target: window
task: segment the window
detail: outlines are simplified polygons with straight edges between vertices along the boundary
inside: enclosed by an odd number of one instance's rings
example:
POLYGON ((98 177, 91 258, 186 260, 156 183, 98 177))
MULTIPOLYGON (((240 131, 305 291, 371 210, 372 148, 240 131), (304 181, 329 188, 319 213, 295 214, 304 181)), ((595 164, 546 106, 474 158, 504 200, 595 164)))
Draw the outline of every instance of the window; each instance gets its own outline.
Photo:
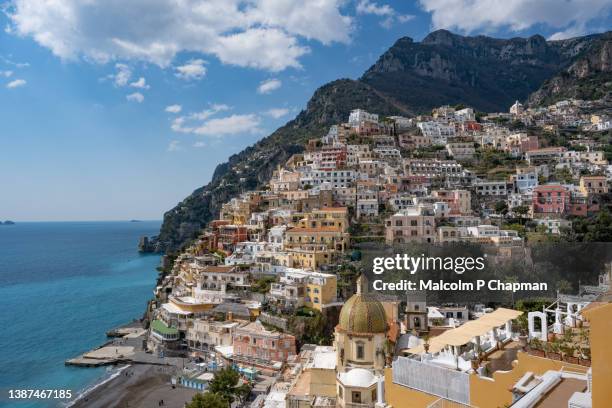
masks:
POLYGON ((360 342, 357 342, 356 345, 356 357, 359 361, 360 360, 364 359, 365 350, 364 349, 364 343, 360 342))
POLYGON ((342 386, 338 386, 338 394, 339 398, 343 399, 343 388, 342 386))
POLYGON ((352 402, 355 403, 361 403, 361 392, 357 391, 352 391, 352 402))

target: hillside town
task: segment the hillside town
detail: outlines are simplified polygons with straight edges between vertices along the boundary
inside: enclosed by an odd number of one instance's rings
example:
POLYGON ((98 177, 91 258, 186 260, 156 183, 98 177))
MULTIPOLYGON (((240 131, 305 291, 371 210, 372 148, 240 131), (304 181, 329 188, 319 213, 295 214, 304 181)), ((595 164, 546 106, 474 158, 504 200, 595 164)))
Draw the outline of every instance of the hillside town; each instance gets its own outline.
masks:
POLYGON ((247 191, 223 204, 219 214, 190 246, 173 258, 166 257, 148 313, 150 320, 145 347, 157 356, 188 358, 191 363, 174 374, 177 385, 205 392, 215 373, 224 368, 236 370, 251 392, 233 403, 253 408, 496 407, 602 407, 612 377, 605 367, 612 357, 608 348, 611 266, 601 272, 599 282, 587 282, 569 294, 557 289, 557 298, 534 310, 519 309, 516 305, 430 304, 422 294, 388 295, 374 292, 356 264, 360 257, 358 243, 451 245, 457 241, 485 245, 501 260, 524 256, 528 243, 576 238, 576 222, 608 216, 611 150, 608 145, 612 116, 604 101, 565 100, 544 108, 527 108, 517 101, 507 112, 484 114, 463 106, 443 106, 418 117, 383 116, 356 108, 344 123, 337 123, 277 169, 267 184, 256 191, 247 191))

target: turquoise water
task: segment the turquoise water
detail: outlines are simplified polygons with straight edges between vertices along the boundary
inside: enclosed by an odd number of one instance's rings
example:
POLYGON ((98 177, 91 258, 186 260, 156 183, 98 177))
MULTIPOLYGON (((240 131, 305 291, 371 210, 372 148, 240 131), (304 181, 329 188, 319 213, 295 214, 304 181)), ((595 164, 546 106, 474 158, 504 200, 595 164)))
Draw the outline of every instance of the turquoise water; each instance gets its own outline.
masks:
POLYGON ((64 361, 103 343, 107 330, 142 316, 155 284, 159 256, 137 254, 137 239, 143 235, 154 235, 159 231, 160 221, 140 222, 78 222, 18 223, 12 226, 0 226, 0 391, 0 406, 31 407, 59 406, 58 402, 7 402, 5 390, 14 388, 39 389, 44 388, 71 389, 74 395, 110 375, 104 367, 99 369, 64 367, 64 361))

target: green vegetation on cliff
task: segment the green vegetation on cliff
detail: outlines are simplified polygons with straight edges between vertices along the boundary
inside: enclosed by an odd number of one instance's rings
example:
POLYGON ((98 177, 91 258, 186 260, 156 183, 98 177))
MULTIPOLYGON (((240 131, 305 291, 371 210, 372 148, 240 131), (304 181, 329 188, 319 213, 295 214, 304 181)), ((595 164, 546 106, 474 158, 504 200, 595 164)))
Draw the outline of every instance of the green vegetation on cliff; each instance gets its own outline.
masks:
MULTIPOLYGON (((358 81, 346 79, 334 81, 323 86, 316 91, 304 110, 295 118, 269 136, 229 158, 228 162, 218 165, 210 183, 197 189, 165 214, 159 236, 146 250, 164 251, 170 254, 175 253, 195 238, 209 221, 217 217, 222 204, 244 191, 258 188, 270 178, 274 169, 294 154, 302 151, 308 139, 322 136, 331 125, 346 121, 351 110, 359 108, 385 115, 407 115, 429 111, 433 107, 445 104, 455 105, 461 103, 482 111, 506 111, 515 100, 528 100, 533 104, 555 101, 564 96, 598 97, 610 87, 611 34, 607 33, 559 41, 547 41, 538 35, 527 38, 496 39, 483 36, 465 37, 442 30, 437 30, 418 43, 407 37, 398 40, 358 81), (561 88, 552 85, 557 78, 571 77, 571 81, 563 80, 561 88), (565 88, 577 90, 569 93, 564 92, 565 88)), ((482 169, 488 171, 499 171, 503 173, 503 169, 482 169)))

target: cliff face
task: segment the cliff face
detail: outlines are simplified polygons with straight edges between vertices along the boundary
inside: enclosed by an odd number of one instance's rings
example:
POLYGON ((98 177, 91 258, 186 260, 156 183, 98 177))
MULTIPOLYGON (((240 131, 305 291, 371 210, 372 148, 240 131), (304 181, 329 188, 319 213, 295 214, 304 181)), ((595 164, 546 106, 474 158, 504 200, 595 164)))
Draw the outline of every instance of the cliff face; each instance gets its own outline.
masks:
POLYGON ((460 102, 482 111, 506 111, 515 100, 525 100, 529 94, 537 90, 544 81, 568 66, 574 57, 569 48, 560 43, 547 42, 542 36, 536 35, 528 38, 496 39, 483 36, 464 37, 441 29, 430 34, 419 44, 406 37, 399 40, 362 76, 362 81, 418 111, 428 111, 433 107, 460 102))
POLYGON ((156 251, 175 252, 194 238, 208 222, 218 216, 222 204, 244 191, 255 189, 269 180, 277 165, 286 162, 292 154, 302 152, 304 143, 310 138, 321 137, 327 130, 330 125, 343 121, 348 117, 350 110, 357 106, 385 114, 411 114, 408 110, 400 104, 374 90, 366 84, 344 78, 325 85, 316 91, 304 110, 294 119, 267 137, 237 154, 230 157, 228 162, 218 165, 209 184, 199 188, 175 207, 164 214, 164 219, 159 236, 142 248, 156 251))
MULTIPOLYGON (((323 86, 316 91, 304 110, 294 119, 254 145, 235 155, 217 167, 209 184, 199 188, 165 214, 159 236, 140 246, 146 251, 175 252, 192 240, 208 222, 218 216, 221 205, 241 192, 256 188, 268 180, 277 165, 285 162, 292 154, 301 152, 306 139, 323 136, 330 125, 345 121, 353 108, 361 108, 384 115, 408 115, 427 111, 436 106, 462 103, 483 111, 506 111, 515 100, 525 100, 535 91, 529 102, 553 101, 568 94, 565 90, 570 84, 578 90, 585 83, 610 84, 610 33, 560 41, 547 41, 541 36, 505 40, 480 36, 466 38, 441 29, 429 35, 420 44, 407 37, 401 38, 357 81, 345 79, 334 81, 323 86)), ((587 93, 575 91, 572 95, 582 95, 587 93)))
POLYGON ((529 97, 528 102, 531 106, 549 104, 562 99, 574 98, 581 99, 597 99, 612 95, 612 31, 601 35, 568 40, 561 42, 557 46, 573 57, 573 61, 568 67, 544 82, 540 88, 529 97))

